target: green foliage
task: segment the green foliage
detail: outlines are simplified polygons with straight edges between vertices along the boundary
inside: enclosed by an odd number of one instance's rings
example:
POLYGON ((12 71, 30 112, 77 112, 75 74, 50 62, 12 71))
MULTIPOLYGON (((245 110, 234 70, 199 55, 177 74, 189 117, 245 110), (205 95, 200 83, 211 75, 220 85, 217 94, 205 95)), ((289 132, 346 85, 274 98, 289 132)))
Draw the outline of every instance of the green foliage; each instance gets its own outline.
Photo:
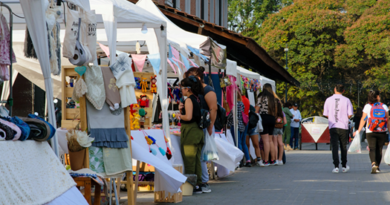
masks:
MULTIPOLYGON (((288 72, 302 83, 300 87, 288 86, 288 100, 298 102, 303 116, 322 115, 323 105, 326 98, 332 95, 335 83, 343 83, 347 86, 345 95, 351 99, 354 107, 358 107, 358 84, 363 87, 360 99, 360 107, 366 100, 367 89, 377 88, 382 91, 390 90, 390 39, 390 0, 295 0, 284 5, 282 1, 240 1, 229 0, 229 21, 231 26, 237 24, 236 31, 253 38, 281 65, 285 65, 286 55, 284 48, 288 45, 288 72), (261 5, 252 4, 257 2, 261 5)), ((278 96, 284 96, 286 84, 278 81, 278 96)), ((387 93, 383 92, 382 96, 383 102, 388 103, 387 93)))

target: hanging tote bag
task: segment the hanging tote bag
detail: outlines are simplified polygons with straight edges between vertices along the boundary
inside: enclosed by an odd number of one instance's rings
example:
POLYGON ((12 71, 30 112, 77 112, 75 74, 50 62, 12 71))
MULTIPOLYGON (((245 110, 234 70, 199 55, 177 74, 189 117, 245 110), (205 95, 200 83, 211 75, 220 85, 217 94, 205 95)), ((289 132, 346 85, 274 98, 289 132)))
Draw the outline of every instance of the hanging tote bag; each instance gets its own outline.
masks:
POLYGON ((75 53, 76 40, 79 32, 79 22, 80 14, 78 10, 73 10, 67 7, 66 10, 66 26, 64 39, 63 46, 63 57, 69 58, 73 58, 73 57, 75 53))
POLYGON ((97 41, 96 29, 97 23, 95 12, 96 11, 86 11, 82 10, 80 15, 82 19, 81 30, 81 42, 85 49, 88 49, 90 54, 91 54, 91 59, 86 63, 91 63, 97 59, 96 49, 97 41))
POLYGON ((361 140, 360 142, 362 132, 358 133, 355 136, 355 137, 352 142, 348 150, 348 152, 361 153, 361 142, 360 144, 361 140))

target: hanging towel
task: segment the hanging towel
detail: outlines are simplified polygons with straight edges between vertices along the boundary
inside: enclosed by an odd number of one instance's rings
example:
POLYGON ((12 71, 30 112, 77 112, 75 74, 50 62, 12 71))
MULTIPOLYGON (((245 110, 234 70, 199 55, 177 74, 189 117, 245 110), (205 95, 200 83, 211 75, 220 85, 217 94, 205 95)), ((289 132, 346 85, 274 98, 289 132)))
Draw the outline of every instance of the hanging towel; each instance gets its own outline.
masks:
POLYGON ((119 149, 109 148, 103 148, 103 159, 105 170, 106 175, 115 175, 120 174, 126 171, 132 171, 132 157, 130 148, 119 149))
POLYGON ((126 148, 128 147, 127 143, 128 139, 124 125, 124 115, 112 115, 108 106, 105 102, 102 108, 100 111, 94 108, 94 106, 87 100, 87 110, 88 126, 90 133, 91 137, 96 138, 91 144, 96 147, 121 148, 126 148))
POLYGON ((101 69, 99 66, 91 65, 93 66, 87 66, 86 65, 87 69, 84 75, 85 77, 85 82, 87 86, 87 91, 88 89, 86 96, 87 98, 97 110, 101 110, 105 102, 105 97, 106 99, 105 93, 104 82, 101 69))
POLYGON ((27 27, 26 25, 25 35, 24 48, 24 53, 25 57, 30 58, 38 59, 37 58, 37 54, 36 54, 32 40, 27 27))
POLYGON ((116 62, 112 65, 110 67, 111 70, 116 79, 116 84, 119 89, 120 93, 122 108, 126 108, 126 107, 131 105, 132 104, 136 104, 137 102, 134 89, 135 85, 135 81, 132 69, 131 68, 131 64, 132 60, 127 56, 129 55, 125 53, 121 53, 118 57, 116 62))
POLYGON ((106 94, 106 102, 109 106, 111 111, 116 111, 114 110, 120 109, 121 98, 118 87, 116 85, 116 80, 112 72, 109 67, 101 67, 104 81, 104 83, 106 94))
POLYGON ((46 20, 47 26, 48 36, 50 56, 50 60, 51 72, 52 74, 57 75, 60 73, 60 66, 58 63, 58 59, 61 56, 57 56, 58 51, 57 53, 58 47, 57 49, 58 44, 57 37, 57 33, 60 31, 57 31, 57 19, 60 18, 61 10, 60 12, 61 7, 56 7, 52 8, 48 8, 46 11, 46 20))

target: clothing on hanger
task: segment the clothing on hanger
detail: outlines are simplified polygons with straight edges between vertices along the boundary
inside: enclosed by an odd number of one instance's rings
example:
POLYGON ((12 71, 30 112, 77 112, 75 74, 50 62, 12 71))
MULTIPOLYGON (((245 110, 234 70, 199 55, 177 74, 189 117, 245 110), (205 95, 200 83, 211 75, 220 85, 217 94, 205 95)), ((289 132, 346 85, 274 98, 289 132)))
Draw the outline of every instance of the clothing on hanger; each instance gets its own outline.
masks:
MULTIPOLYGON (((0 26, 1 24, 0 34, 1 38, 0 39, 0 79, 6 81, 8 81, 10 77, 9 76, 8 65, 12 64, 11 63, 10 55, 10 32, 5 18, 1 13, 0 15, 0 26)), ((12 63, 16 63, 16 59, 13 50, 12 53, 12 63)))

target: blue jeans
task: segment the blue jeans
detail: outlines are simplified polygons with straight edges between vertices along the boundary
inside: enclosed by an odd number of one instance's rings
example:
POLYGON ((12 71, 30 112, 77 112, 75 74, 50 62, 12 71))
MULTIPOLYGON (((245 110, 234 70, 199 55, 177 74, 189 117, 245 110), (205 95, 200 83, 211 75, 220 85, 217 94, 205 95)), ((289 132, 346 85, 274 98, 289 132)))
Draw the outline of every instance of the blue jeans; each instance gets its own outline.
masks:
POLYGON ((291 128, 291 132, 290 143, 290 147, 294 149, 294 148, 298 148, 299 134, 299 126, 298 128, 292 127, 291 128), (293 141, 295 138, 295 146, 293 146, 293 141))
POLYGON ((248 148, 246 144, 246 134, 248 129, 248 125, 247 125, 244 132, 239 132, 238 147, 242 152, 243 150, 246 160, 250 160, 250 158, 248 148))

